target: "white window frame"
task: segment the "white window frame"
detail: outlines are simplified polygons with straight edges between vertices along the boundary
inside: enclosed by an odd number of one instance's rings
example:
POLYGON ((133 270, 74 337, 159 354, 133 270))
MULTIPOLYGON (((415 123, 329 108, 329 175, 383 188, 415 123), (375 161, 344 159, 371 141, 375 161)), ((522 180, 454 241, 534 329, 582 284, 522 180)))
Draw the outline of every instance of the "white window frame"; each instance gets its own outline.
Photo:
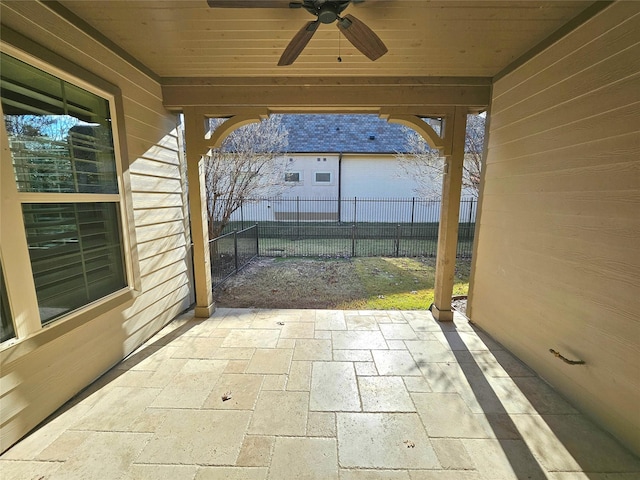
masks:
POLYGON ((284 181, 286 184, 297 185, 302 185, 303 183, 303 175, 301 171, 286 171, 285 173, 285 177, 284 181), (286 175, 288 175, 289 174, 298 174, 298 180, 296 181, 286 180, 286 175))
POLYGON ((329 186, 333 185, 334 181, 334 177, 333 172, 329 171, 314 171, 313 174, 313 183, 314 185, 325 186, 329 186), (328 174, 330 179, 326 182, 317 180, 317 175, 319 174, 328 174))
MULTIPOLYGON (((0 147, 7 155, 2 155, 0 167, 2 198, 0 213, 4 227, 0 230, 0 254, 2 262, 8 301, 16 336, 0 344, 0 352, 20 344, 27 338, 43 335, 53 339, 117 307, 123 307, 131 303, 141 290, 140 269, 137 260, 137 247, 133 233, 133 214, 131 208, 131 189, 125 161, 127 159, 123 117, 122 99, 119 88, 50 52, 41 50, 36 46, 30 46, 28 51, 6 42, 0 42, 0 51, 30 65, 102 98, 109 102, 118 191, 116 194, 52 193, 18 192, 8 138, 4 121, 0 122, 0 147), (65 314, 42 326, 31 265, 22 210, 22 203, 68 203, 89 201, 118 203, 125 278, 127 285, 123 288, 65 314), (46 62, 38 55, 46 53, 46 62)), ((21 355, 35 348, 35 343, 31 347, 19 349, 21 355)), ((4 117, 0 104, 0 116, 4 117)))

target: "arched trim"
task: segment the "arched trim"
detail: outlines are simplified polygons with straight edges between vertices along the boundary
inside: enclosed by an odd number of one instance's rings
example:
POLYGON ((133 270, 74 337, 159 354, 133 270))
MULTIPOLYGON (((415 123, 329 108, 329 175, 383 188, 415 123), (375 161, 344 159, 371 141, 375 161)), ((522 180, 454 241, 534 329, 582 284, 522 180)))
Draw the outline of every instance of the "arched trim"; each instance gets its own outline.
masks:
POLYGON ((431 126, 418 116, 405 114, 381 114, 380 118, 385 119, 390 123, 400 124, 408 127, 418 132, 433 149, 443 150, 445 146, 444 140, 439 136, 431 126))
POLYGON ((268 118, 269 114, 265 111, 264 113, 260 112, 261 113, 237 115, 229 118, 216 128, 206 143, 211 148, 219 148, 226 137, 238 128, 251 123, 257 123, 264 119, 268 118))

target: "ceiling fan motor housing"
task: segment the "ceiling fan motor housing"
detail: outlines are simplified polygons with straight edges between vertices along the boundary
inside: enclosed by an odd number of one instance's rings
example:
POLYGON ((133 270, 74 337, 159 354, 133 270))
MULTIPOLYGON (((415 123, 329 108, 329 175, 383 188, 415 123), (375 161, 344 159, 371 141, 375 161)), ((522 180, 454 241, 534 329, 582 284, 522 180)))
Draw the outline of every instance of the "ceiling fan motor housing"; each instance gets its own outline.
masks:
POLYGON ((328 0, 324 1, 318 0, 305 0, 302 6, 311 13, 317 16, 319 21, 324 24, 328 24, 332 23, 339 18, 339 14, 346 9, 350 2, 350 0, 336 1, 328 0))

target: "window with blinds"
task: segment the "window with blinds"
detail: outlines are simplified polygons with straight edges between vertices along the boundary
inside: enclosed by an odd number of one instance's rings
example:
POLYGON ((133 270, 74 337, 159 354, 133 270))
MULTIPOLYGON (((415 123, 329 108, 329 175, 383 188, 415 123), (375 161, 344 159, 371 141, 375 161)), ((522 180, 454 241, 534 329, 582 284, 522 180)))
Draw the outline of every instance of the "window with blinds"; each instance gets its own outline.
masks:
POLYGON ((108 100, 7 55, 2 53, 1 78, 1 101, 24 223, 19 227, 25 229, 41 320, 43 324, 125 287, 127 283, 123 252, 117 170, 108 100))

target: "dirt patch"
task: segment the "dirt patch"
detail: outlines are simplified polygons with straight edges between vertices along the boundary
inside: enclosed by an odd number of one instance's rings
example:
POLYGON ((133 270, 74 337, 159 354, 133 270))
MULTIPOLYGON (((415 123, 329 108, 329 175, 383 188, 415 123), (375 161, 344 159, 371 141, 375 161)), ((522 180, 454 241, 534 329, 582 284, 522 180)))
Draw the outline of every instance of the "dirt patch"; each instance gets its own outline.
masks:
MULTIPOLYGON (((214 290, 214 300, 218 306, 232 308, 282 308, 364 310, 426 310, 433 301, 433 289, 435 274, 435 260, 431 258, 396 258, 374 257, 342 258, 259 258, 254 260, 239 274, 230 278, 221 286, 214 290)), ((453 295, 463 296, 467 295, 469 260, 456 263, 456 282, 453 295)), ((462 312, 465 306, 461 299, 454 308, 462 312)))
POLYGON ((241 308, 284 308, 335 309, 353 300, 363 297, 365 292, 357 280, 354 264, 347 259, 337 259, 326 260, 267 258, 258 258, 253 261, 239 274, 227 280, 224 285, 214 291, 214 299, 217 305, 224 307, 241 308))

